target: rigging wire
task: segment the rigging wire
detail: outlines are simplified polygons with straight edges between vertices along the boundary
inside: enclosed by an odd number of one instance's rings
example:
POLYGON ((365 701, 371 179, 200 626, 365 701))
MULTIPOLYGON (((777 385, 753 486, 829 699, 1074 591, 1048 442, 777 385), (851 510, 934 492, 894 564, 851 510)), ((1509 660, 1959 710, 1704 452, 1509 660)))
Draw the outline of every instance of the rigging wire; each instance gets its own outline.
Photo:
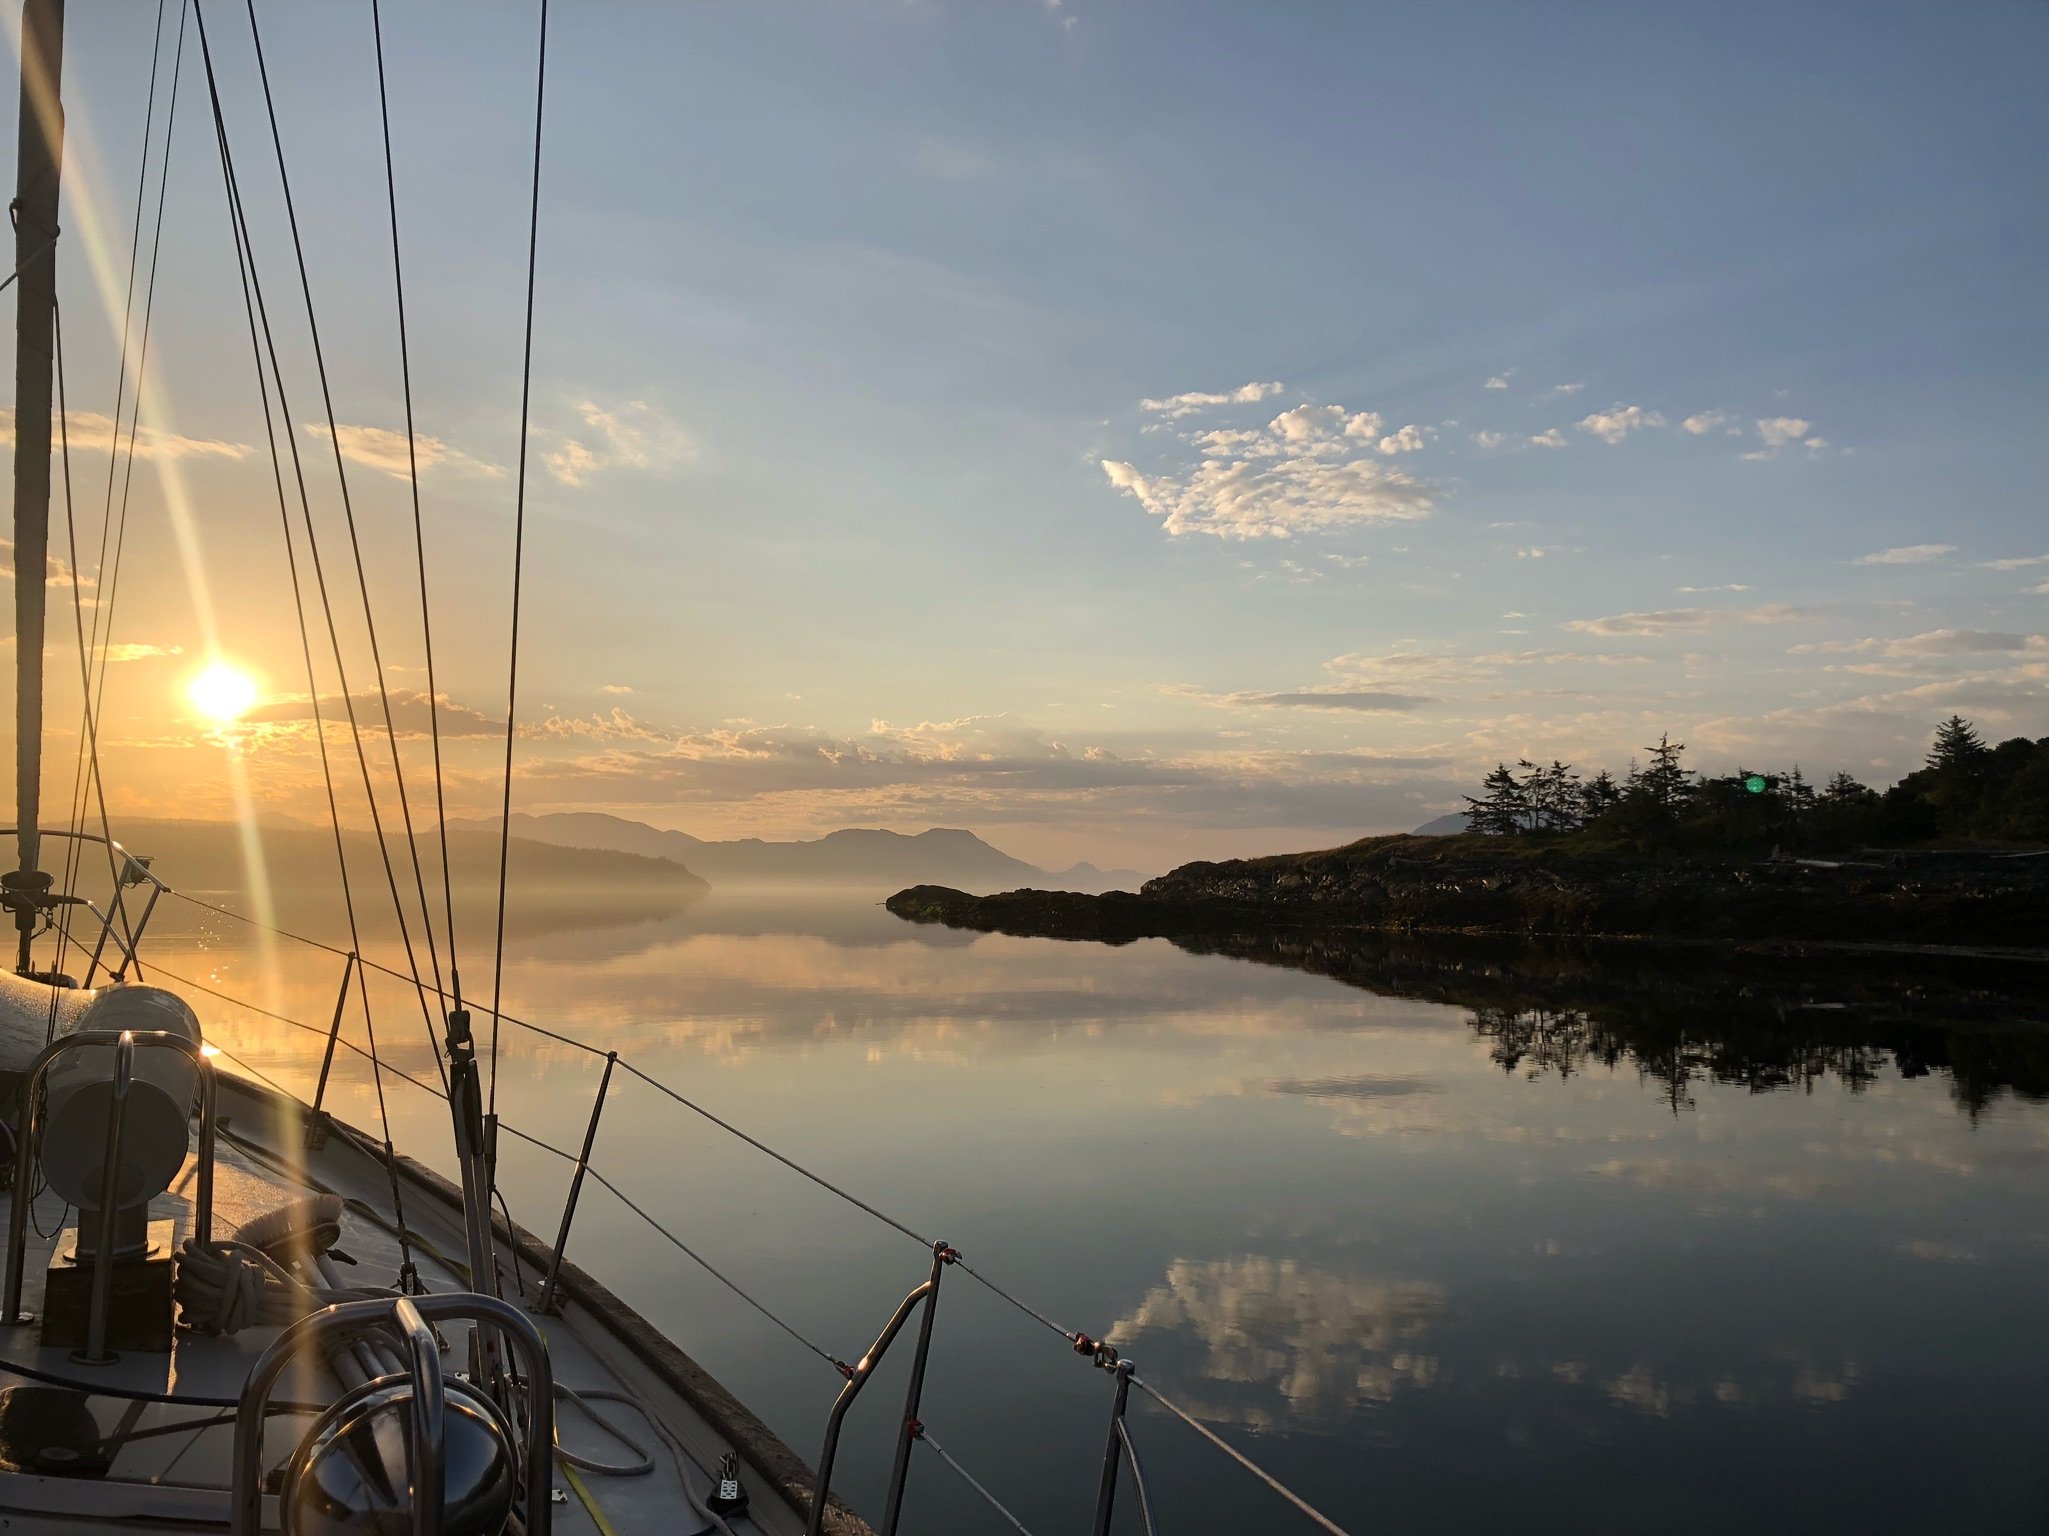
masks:
POLYGON ((546 75, 548 0, 540 0, 532 171, 515 520, 503 792, 491 1011, 489 1115, 496 1115, 501 996, 504 953, 514 742, 515 735, 524 532, 526 503, 539 210, 546 75))
MULTIPOLYGON (((225 137, 220 140, 231 229, 275 487, 316 740, 353 954, 361 950, 361 940, 341 825, 303 593, 276 436, 276 430, 252 295, 253 253, 246 247, 238 203, 228 171, 225 137)), ((401 1234, 401 1282, 414 1272, 412 1255, 405 1242, 402 1197, 395 1167, 395 1154, 367 985, 359 987, 364 1025, 371 1047, 370 1055, 392 1199, 401 1234)))
MULTIPOLYGON (((253 0, 247 0, 246 8, 301 289, 343 510, 360 593, 376 685, 389 743, 396 792, 414 876, 435 991, 442 987, 438 948, 428 902, 390 698, 358 530, 300 229, 253 0)), ((412 940, 394 875, 393 904, 410 963, 414 963, 412 940)), ((377 817, 374 791, 368 782, 366 762, 366 793, 370 795, 373 818, 377 817)))
MULTIPOLYGON (((109 532, 114 523, 114 487, 120 464, 122 415, 128 377, 128 363, 158 77, 163 49, 164 0, 159 0, 139 167, 117 376, 117 391, 110 435, 108 476, 95 578, 107 577, 109 532)), ((169 160, 175 129, 178 83, 181 77, 186 8, 182 0, 166 120, 155 227, 136 376, 135 420, 130 429, 128 486, 132 484, 135 435, 139 422, 142 371, 147 361, 148 340, 161 241, 169 160)), ((112 579, 94 609, 88 653, 100 651, 103 620, 109 641, 130 497, 124 485, 120 516, 121 539, 116 543, 112 579)), ((71 819, 74 830, 82 828, 86 811, 84 729, 75 763, 71 819)), ((92 710, 103 709, 108 649, 101 657, 96 687, 88 660, 84 689, 92 710)), ((83 850, 76 839, 66 853, 65 889, 73 889, 83 850)), ((69 911, 59 929, 57 970, 69 938, 69 911)), ((116 901, 131 948, 134 937, 124 906, 116 901)), ((81 577, 74 552, 72 563, 74 590, 81 577)))
POLYGON ((148 358, 168 184, 168 169, 181 77, 186 15, 197 14, 191 5, 182 8, 166 121, 166 134, 159 176, 157 207, 135 374, 138 386, 131 406, 128 439, 123 459, 123 481, 120 507, 116 517, 111 566, 106 551, 106 529, 103 521, 100 569, 104 578, 102 600, 94 615, 94 641, 100 653, 94 693, 96 708, 103 708, 110 652, 111 630, 118 599, 129 504, 131 499, 141 405, 140 388, 148 358))
MULTIPOLYGON (((72 571, 73 607, 80 651, 82 688, 89 684, 90 676, 82 597, 77 579, 75 506, 72 488, 61 315, 61 307, 52 299, 52 315, 57 389, 60 448, 67 533, 72 571)), ((122 912, 121 871, 114 848, 99 764, 96 712, 86 691, 85 723, 92 781, 97 790, 97 804, 114 891, 111 905, 113 912, 122 912)), ((53 987, 49 1018, 53 1034, 57 1011, 57 989, 53 987)))
POLYGON ((412 505, 426 669, 429 720, 434 770, 435 802, 444 899, 444 928, 449 960, 448 985, 456 1010, 462 1007, 448 842, 441 744, 438 725, 438 697, 420 495, 412 384, 388 97, 379 0, 372 0, 371 11, 375 48, 391 242, 408 457, 408 477, 412 505))
MULTIPOLYGON (((246 255, 250 289, 271 371, 277 388, 279 412, 288 427, 285 433, 323 614, 376 839, 414 987, 419 997, 422 1017, 445 1086, 447 1076, 413 945, 376 795, 367 753, 347 680, 346 667, 325 574, 296 436, 289 429, 292 416, 237 178, 202 11, 195 11, 218 145, 239 245, 246 255)), ((380 665, 379 689, 384 688, 380 665)))

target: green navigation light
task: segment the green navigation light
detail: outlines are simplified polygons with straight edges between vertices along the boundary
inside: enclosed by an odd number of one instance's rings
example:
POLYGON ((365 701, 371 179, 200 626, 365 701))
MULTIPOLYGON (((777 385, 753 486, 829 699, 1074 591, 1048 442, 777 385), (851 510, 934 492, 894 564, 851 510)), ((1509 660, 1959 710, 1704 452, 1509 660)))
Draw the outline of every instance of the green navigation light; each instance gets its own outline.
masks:
POLYGON ((1767 788, 1767 781, 1763 776, 1754 774, 1745 779, 1745 787, 1751 794, 1763 794, 1767 788))

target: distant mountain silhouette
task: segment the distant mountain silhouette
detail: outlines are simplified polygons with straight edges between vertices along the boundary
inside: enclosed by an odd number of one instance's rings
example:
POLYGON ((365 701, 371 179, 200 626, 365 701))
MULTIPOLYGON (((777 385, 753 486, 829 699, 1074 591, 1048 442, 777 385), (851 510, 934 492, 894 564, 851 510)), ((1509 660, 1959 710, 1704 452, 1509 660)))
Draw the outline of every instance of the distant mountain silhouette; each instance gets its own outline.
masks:
POLYGON ((1434 836, 1447 836, 1461 834, 1469 830, 1468 814, 1463 811, 1439 816, 1415 829, 1415 835, 1434 836))
MULTIPOLYGON (((1142 877, 1131 871, 1101 871, 1085 863, 1055 875, 1005 854, 969 831, 935 828, 912 836, 880 829, 841 829, 816 840, 776 842, 754 839, 711 841, 600 812, 566 812, 512 817, 514 837, 564 847, 607 850, 679 862, 717 887, 756 885, 872 887, 885 894, 908 883, 946 883, 957 888, 988 892, 1049 883, 1068 889, 1094 891, 1121 884, 1134 889, 1142 877)), ((495 831, 496 820, 450 821, 451 831, 495 831)))
MULTIPOLYGON (((571 908, 581 923, 600 924, 675 913, 704 895, 708 883, 676 860, 561 844, 515 835, 509 846, 508 924, 520 933, 556 925, 571 908)), ((168 819, 119 821, 115 829, 126 848, 153 861, 155 872, 176 890, 247 913, 258 909, 240 829, 233 823, 168 819)), ((346 933, 333 832, 309 823, 265 817, 260 837, 269 899, 280 922, 331 940, 346 933)), ((453 898, 460 918, 473 934, 495 920, 499 847, 494 823, 489 832, 451 825, 448 847, 453 898)), ((382 937, 393 919, 382 853, 372 832, 348 829, 342 839, 362 925, 382 937)), ((386 828, 394 873, 417 929, 417 897, 403 831, 386 828)), ((439 918, 442 906, 438 841, 431 828, 420 828, 418 846, 431 908, 439 918)), ((79 890, 103 900, 107 883, 105 854, 89 845, 82 856, 79 890)), ((177 903, 166 903, 161 920, 171 920, 177 903)))

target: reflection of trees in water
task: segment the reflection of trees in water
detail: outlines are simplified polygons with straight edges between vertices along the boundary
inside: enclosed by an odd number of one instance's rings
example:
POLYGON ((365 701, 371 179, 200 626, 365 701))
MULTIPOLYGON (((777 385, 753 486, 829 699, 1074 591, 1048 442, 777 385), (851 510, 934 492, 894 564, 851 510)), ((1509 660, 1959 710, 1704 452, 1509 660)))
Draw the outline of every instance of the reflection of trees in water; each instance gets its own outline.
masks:
MULTIPOLYGON (((1818 1082, 1832 1077, 1856 1093, 1875 1082, 1891 1057, 1885 1048, 1863 1043, 1823 1043, 1776 1035, 1758 1037, 1733 1020, 1720 1038, 1692 1037, 1682 1031, 1657 1039, 1658 1030, 1604 1022, 1583 1011, 1573 1009, 1486 1007, 1475 1010, 1469 1022, 1478 1035, 1492 1042, 1490 1058, 1506 1072, 1522 1071, 1532 1079, 1551 1073, 1567 1078, 1593 1065, 1612 1070, 1630 1060, 1643 1076, 1660 1084, 1674 1110, 1693 1107, 1690 1085, 1704 1081, 1745 1087, 1754 1093, 1796 1089, 1811 1091, 1818 1082)), ((1959 1079, 1959 1098, 1975 1111, 1994 1090, 1977 1085, 1978 1098, 1967 1095, 1959 1079)))
POLYGON ((1548 943, 1324 929, 1178 937, 1179 947, 1318 974, 1363 990, 1462 1007, 1505 1071, 1564 1075, 1631 1064, 1662 1086, 1675 1109, 1691 1106, 1691 1086, 1704 1082, 1744 1086, 1755 1092, 1810 1090, 1824 1078, 1861 1090, 1889 1067, 1907 1078, 1948 1073, 1957 1103, 1974 1117, 2002 1093, 2049 1100, 2049 966, 1980 956, 1852 956, 1834 953, 1743 952, 1631 944, 1548 943))

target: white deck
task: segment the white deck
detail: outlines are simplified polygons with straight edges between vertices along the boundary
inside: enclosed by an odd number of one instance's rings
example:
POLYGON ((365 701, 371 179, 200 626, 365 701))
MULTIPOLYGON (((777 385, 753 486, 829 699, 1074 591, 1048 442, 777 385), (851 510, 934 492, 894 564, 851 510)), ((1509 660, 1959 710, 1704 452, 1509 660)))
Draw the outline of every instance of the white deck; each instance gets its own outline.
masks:
MULTIPOLYGON (((639 1335, 637 1317, 606 1322, 571 1295, 559 1316, 540 1320, 559 1385, 624 1393, 659 1419, 676 1446, 657 1438, 640 1412, 616 1402, 597 1406, 655 1458, 655 1471, 637 1478, 555 1470, 554 1530, 573 1536, 604 1530, 591 1505, 616 1532, 692 1536, 720 1528, 693 1513, 683 1479, 702 1497, 714 1487, 711 1470, 729 1443, 676 1385, 673 1373, 639 1335)), ((226 1524, 232 1425, 220 1410, 125 1402, 101 1396, 91 1406, 102 1434, 119 1442, 105 1479, 55 1478, 0 1470, 0 1528, 22 1532, 138 1529, 220 1531, 226 1524)), ((214 1230, 217 1237, 311 1189, 327 1190, 351 1200, 339 1248, 359 1262, 342 1273, 345 1284, 391 1285, 399 1269, 399 1244, 389 1220, 389 1179, 381 1163, 342 1133, 331 1133, 317 1152, 304 1153, 302 1113, 267 1091, 221 1075, 222 1132, 216 1166, 214 1230)), ((140 1390, 233 1399, 276 1329, 254 1329, 223 1338, 180 1330, 170 1354, 127 1353, 113 1366, 78 1366, 67 1349, 43 1349, 34 1323, 0 1329, 0 1359, 82 1381, 140 1390)), ((424 1183, 409 1182, 403 1193, 420 1277, 434 1293, 469 1289, 447 1256, 464 1253, 457 1212, 424 1183)), ((788 1464, 759 1465, 761 1446, 739 1445, 752 1510, 729 1527, 736 1536, 785 1536, 803 1529, 803 1517, 775 1485, 790 1486, 788 1464)), ((34 1207, 24 1285, 24 1308, 39 1315, 44 1274, 65 1208, 46 1191, 34 1207)), ((602 1461, 636 1460, 569 1403, 557 1403, 560 1443, 602 1461)), ((151 1217, 172 1219, 182 1243, 192 1223, 197 1161, 190 1158, 176 1186, 152 1204, 151 1217)), ((264 1448, 266 1472, 290 1453, 303 1418, 273 1418, 264 1448)), ((339 1386, 323 1372, 311 1377, 287 1373, 278 1395, 325 1402, 339 1386)), ((867 1527, 837 1510, 826 1529, 859 1536, 867 1527)), ((459 1370, 466 1351, 460 1332, 451 1337, 447 1368, 459 1370)), ((21 1381, 0 1364, 0 1387, 21 1381)), ((527 1288, 538 1291, 538 1278, 527 1268, 527 1288)))

